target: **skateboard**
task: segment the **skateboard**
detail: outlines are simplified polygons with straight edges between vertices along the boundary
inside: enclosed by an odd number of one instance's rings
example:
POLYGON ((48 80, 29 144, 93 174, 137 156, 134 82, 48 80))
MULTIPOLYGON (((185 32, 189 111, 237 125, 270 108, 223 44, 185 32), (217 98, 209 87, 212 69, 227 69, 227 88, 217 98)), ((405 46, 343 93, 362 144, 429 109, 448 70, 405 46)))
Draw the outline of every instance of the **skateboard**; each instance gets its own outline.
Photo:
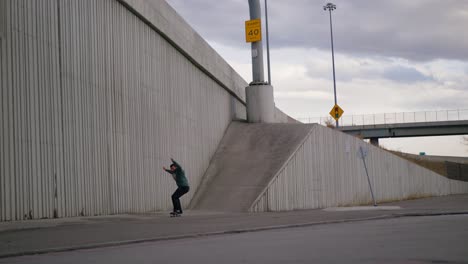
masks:
POLYGON ((182 215, 179 213, 175 212, 171 212, 170 215, 170 217, 179 217, 182 215))

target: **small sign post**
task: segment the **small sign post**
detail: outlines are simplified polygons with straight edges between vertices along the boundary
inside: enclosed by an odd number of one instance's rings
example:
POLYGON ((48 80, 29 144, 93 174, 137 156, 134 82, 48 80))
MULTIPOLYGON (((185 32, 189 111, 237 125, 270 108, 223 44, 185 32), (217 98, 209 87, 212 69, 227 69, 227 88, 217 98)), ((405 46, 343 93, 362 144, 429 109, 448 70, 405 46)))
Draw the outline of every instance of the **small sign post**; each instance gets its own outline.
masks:
POLYGON ((362 146, 359 147, 359 151, 358 153, 359 157, 363 160, 363 163, 368 181, 369 186, 371 194, 373 200, 374 206, 378 206, 377 205, 374 194, 368 171, 365 159, 368 154, 368 150, 363 148, 362 146))
POLYGON ((255 19, 251 20, 245 21, 245 26, 246 42, 255 42, 260 41, 262 40, 261 29, 261 20, 259 19, 255 19))

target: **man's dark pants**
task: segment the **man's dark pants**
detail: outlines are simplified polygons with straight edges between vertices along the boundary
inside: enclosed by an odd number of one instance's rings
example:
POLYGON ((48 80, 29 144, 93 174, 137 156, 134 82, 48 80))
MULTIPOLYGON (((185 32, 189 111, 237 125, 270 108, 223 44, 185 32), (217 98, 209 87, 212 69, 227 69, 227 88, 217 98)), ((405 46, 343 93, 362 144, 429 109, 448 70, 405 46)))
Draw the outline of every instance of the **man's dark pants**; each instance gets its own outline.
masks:
POLYGON ((182 213, 182 210, 179 198, 189 191, 189 186, 181 186, 183 187, 178 187, 171 197, 172 199, 173 204, 173 208, 174 212, 182 213))

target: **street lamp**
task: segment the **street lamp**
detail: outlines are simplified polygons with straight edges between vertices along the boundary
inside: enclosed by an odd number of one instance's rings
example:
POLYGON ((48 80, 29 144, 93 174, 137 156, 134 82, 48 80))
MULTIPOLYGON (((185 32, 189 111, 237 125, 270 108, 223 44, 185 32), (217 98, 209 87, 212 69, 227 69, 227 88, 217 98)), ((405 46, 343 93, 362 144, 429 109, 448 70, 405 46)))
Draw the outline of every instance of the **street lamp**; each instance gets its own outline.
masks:
MULTIPOLYGON (((332 3, 327 3, 323 8, 325 11, 328 10, 330 15, 330 23, 331 41, 332 56, 333 74, 334 93, 334 97, 335 105, 337 105, 336 86, 335 74, 334 55, 333 37, 332 24, 331 11, 336 9, 336 5, 332 3)), ((336 119, 336 125, 337 129, 339 125, 338 120, 339 119, 336 119)))

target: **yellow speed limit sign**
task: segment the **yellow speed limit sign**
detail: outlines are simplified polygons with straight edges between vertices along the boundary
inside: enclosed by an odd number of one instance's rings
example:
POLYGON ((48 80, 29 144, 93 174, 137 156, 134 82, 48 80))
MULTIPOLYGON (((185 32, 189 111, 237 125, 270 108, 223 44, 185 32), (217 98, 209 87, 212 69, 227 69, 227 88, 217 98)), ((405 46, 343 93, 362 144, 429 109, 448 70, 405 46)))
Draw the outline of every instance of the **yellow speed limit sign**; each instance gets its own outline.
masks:
POLYGON ((261 41, 261 20, 259 19, 253 19, 255 20, 251 20, 245 21, 245 28, 246 38, 246 42, 254 42, 261 41))

